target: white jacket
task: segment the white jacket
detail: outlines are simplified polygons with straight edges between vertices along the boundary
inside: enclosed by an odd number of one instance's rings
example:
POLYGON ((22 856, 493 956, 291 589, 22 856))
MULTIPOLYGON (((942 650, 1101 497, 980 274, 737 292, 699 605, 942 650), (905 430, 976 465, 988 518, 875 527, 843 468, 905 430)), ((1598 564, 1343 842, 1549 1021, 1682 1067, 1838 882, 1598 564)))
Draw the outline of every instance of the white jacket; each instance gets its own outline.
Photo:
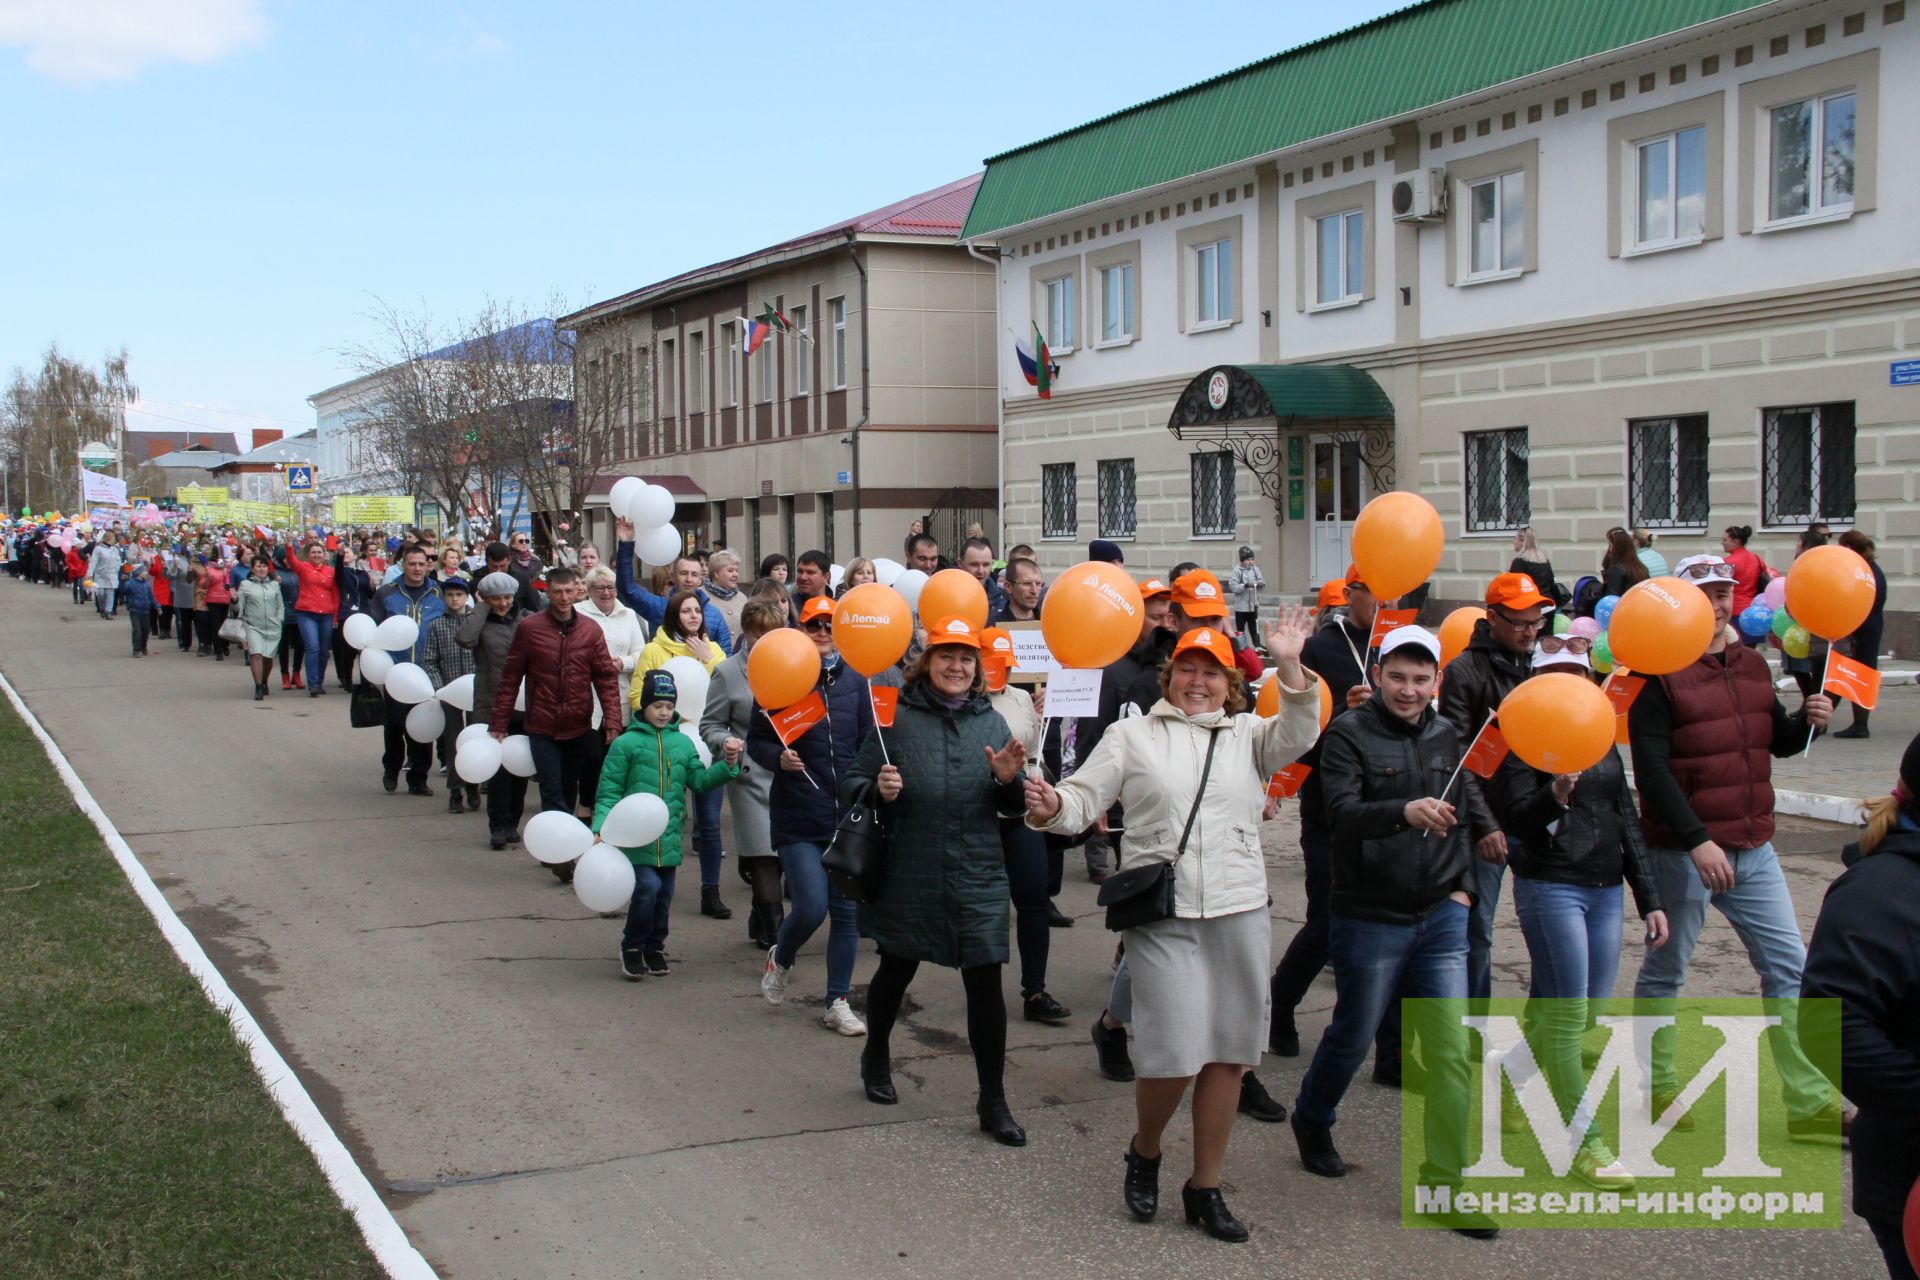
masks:
MULTIPOLYGON (((593 620, 603 631, 610 654, 620 664, 621 686, 625 688, 648 641, 646 625, 635 610, 616 600, 611 612, 602 612, 588 599, 575 605, 579 612, 593 620)), ((595 729, 601 728, 603 717, 596 694, 592 724, 595 729)))
POLYGON ((1011 685, 1004 689, 988 695, 989 704, 1006 722, 1013 736, 1026 746, 1029 761, 1028 770, 1037 769, 1041 751, 1040 734, 1042 727, 1041 719, 1035 712, 1031 694, 1024 689, 1011 685))
POLYGON ((1251 714, 1190 717, 1162 698, 1144 716, 1120 720, 1108 729, 1087 761, 1058 786, 1062 809, 1050 822, 1028 822, 1038 830, 1069 836, 1086 829, 1118 799, 1126 813, 1126 827, 1120 834, 1119 870, 1174 860, 1199 785, 1211 726, 1217 726, 1219 739, 1207 785, 1184 856, 1178 858, 1175 875, 1175 915, 1184 918, 1212 918, 1266 907, 1268 887, 1259 831, 1269 778, 1308 750, 1318 737, 1318 693, 1311 683, 1303 692, 1281 686, 1281 713, 1269 720, 1251 714))

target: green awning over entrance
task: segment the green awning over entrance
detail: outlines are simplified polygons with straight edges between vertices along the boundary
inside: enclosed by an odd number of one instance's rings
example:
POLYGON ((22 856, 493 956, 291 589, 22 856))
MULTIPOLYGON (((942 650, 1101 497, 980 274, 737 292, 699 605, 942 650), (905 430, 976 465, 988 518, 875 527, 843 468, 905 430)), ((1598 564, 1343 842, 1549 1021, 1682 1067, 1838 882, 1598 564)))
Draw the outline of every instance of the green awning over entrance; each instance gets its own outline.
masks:
POLYGON ((1180 396, 1168 427, 1177 437, 1185 438, 1188 428, 1225 425, 1251 419, 1275 418, 1282 425, 1393 423, 1395 411, 1390 398, 1369 373, 1351 365, 1276 365, 1216 366, 1195 377, 1180 396))

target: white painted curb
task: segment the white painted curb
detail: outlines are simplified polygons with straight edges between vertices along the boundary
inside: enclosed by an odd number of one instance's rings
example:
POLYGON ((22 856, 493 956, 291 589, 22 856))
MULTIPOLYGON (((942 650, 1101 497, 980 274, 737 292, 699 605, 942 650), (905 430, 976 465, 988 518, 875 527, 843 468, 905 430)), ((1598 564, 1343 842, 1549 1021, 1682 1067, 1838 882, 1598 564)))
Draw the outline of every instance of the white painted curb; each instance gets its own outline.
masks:
POLYGON ((181 920, 49 734, 2 673, 0 688, 41 744, 81 811, 91 820, 180 960, 197 980, 211 1003, 227 1018, 280 1111, 316 1159, 337 1197, 352 1213, 372 1253, 393 1280, 435 1280, 436 1273, 416 1249, 288 1065, 181 920))

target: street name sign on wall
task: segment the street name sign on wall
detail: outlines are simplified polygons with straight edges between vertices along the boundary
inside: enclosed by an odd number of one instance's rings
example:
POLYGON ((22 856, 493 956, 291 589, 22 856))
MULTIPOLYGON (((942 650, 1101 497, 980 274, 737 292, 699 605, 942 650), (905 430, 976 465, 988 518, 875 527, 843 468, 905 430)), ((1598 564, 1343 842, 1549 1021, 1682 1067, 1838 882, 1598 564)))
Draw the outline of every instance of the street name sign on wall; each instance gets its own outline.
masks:
POLYGON ((1920 386, 1920 358, 1890 362, 1890 386, 1920 386))

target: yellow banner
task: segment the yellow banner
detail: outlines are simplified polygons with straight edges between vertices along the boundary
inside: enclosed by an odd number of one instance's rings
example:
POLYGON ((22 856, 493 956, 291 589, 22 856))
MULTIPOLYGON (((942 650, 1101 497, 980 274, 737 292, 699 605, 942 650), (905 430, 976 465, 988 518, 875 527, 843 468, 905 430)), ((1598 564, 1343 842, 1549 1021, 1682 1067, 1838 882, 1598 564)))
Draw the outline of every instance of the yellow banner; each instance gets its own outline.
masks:
POLYGON ((412 524, 416 521, 415 499, 408 496, 343 496, 333 499, 333 520, 336 525, 412 524))
POLYGON ((230 518, 228 502, 216 500, 202 500, 194 503, 191 508, 195 521, 205 524, 218 524, 227 522, 230 518))
POLYGON ((202 505, 224 505, 230 500, 227 489, 193 485, 189 485, 178 489, 176 496, 179 504, 196 508, 202 505))
POLYGON ((290 526, 298 522, 298 512, 292 505, 253 501, 231 501, 226 504, 226 518, 231 521, 270 527, 290 526))

